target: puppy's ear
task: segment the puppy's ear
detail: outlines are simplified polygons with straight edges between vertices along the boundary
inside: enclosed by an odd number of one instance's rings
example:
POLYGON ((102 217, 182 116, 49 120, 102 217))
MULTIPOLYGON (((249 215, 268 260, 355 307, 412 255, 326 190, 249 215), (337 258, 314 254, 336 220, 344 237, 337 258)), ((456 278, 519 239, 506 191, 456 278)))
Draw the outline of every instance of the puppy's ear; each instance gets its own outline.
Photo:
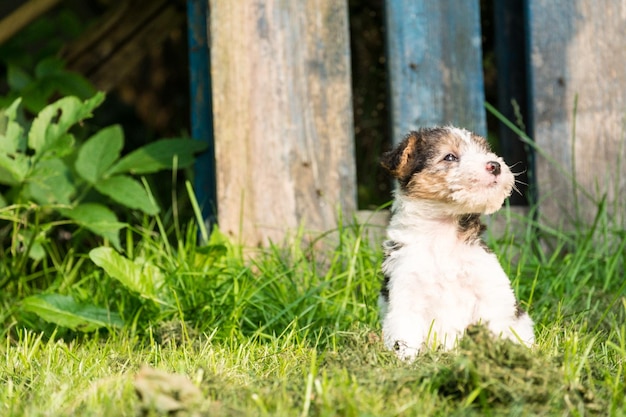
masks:
POLYGON ((420 144, 423 140, 421 136, 420 132, 410 132, 396 148, 383 154, 381 158, 381 165, 394 177, 401 181, 405 181, 415 172, 422 169, 424 164, 423 157, 425 155, 420 155, 420 144))

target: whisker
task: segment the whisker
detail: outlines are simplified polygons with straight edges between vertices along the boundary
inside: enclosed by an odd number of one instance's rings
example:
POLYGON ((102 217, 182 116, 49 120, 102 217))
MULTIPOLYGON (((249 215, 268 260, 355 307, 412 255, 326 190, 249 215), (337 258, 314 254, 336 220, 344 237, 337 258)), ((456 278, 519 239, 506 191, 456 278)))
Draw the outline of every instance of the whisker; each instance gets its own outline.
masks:
POLYGON ((509 167, 513 175, 516 176, 520 175, 527 172, 527 170, 526 168, 519 172, 513 172, 512 168, 513 169, 516 166, 523 163, 520 161, 519 161, 509 166, 509 167))

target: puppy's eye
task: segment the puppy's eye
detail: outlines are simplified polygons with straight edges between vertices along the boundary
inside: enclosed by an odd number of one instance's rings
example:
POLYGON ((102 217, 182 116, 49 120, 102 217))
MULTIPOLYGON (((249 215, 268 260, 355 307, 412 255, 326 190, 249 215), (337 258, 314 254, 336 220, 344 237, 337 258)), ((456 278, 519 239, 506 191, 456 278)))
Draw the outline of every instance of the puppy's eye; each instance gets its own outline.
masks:
POLYGON ((455 155, 451 153, 444 156, 443 160, 449 162, 453 162, 458 161, 458 157, 455 155))

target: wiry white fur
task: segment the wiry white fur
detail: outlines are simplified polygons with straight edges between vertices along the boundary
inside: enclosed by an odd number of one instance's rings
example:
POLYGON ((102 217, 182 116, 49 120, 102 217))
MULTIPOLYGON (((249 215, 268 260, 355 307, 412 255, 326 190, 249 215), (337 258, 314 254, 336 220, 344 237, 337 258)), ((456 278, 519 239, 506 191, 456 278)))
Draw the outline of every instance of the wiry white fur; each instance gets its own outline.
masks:
POLYGON ((469 325, 480 323, 486 326, 496 335, 530 344, 534 343, 533 322, 526 313, 516 315, 516 300, 508 279, 496 257, 479 244, 465 241, 459 238, 458 215, 472 213, 491 213, 499 209, 513 187, 513 176, 501 159, 475 145, 466 131, 451 128, 451 133, 462 136, 467 147, 464 151, 457 166, 445 176, 453 201, 445 202, 411 197, 400 190, 396 192, 392 217, 387 232, 388 237, 383 272, 388 279, 388 303, 382 295, 379 300, 384 342, 387 348, 393 349, 400 358, 411 360, 425 346, 451 348, 469 325), (486 161, 499 161, 503 172, 496 177, 485 170, 486 161))

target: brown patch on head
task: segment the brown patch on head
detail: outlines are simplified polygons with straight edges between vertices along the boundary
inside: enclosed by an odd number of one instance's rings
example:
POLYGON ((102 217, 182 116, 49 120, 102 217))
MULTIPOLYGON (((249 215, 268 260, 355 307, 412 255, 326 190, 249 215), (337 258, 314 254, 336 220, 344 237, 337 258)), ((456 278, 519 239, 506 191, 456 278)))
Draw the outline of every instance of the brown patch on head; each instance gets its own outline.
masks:
POLYGON ((451 202, 451 191, 445 179, 448 172, 445 168, 441 169, 436 169, 440 167, 431 167, 423 170, 413 175, 406 183, 402 189, 406 194, 412 197, 436 201, 451 202))
POLYGON ((410 132, 398 146, 392 150, 382 155, 381 164, 392 176, 401 181, 409 176, 416 169, 420 169, 423 162, 423 156, 420 149, 423 141, 418 132, 410 132))
POLYGON ((467 146, 466 141, 461 137, 454 133, 454 130, 446 127, 439 128, 423 129, 418 132, 421 136, 422 140, 421 145, 421 164, 419 170, 412 170, 404 182, 400 182, 401 189, 408 195, 417 198, 446 202, 450 202, 450 189, 446 180, 449 170, 453 168, 453 164, 438 164, 446 154, 452 154, 458 157, 461 153, 464 146, 467 146))
POLYGON ((432 157, 438 142, 445 136, 447 132, 445 128, 423 128, 419 130, 410 132, 398 146, 392 150, 383 154, 381 161, 381 165, 395 178, 400 182, 401 187, 405 187, 413 174, 422 171, 432 157))

